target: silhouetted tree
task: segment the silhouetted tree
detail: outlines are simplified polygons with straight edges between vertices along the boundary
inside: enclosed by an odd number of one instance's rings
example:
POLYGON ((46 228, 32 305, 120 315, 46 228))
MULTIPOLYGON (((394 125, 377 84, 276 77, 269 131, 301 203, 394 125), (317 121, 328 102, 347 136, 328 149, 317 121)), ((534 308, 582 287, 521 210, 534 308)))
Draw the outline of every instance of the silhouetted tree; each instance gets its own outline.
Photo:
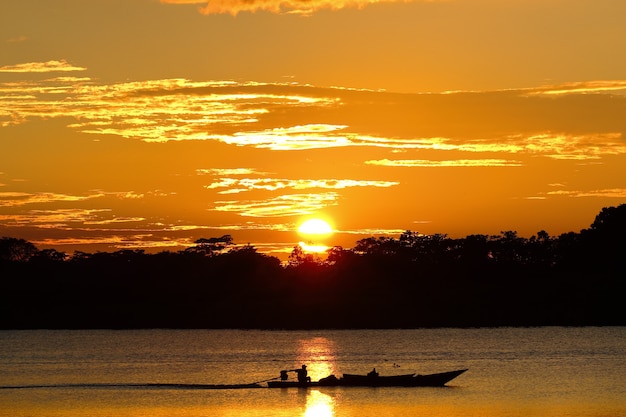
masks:
POLYGON ((501 262, 522 262, 525 258, 524 247, 525 239, 518 237, 518 236, 516 231, 502 231, 501 234, 490 239, 492 243, 491 248, 491 254, 496 261, 501 262))
POLYGON ((612 253, 619 252, 623 255, 626 248, 626 204, 616 207, 604 207, 601 211, 595 218, 589 229, 582 230, 581 235, 582 243, 587 246, 586 250, 595 249, 596 253, 608 251, 612 253))
POLYGON ((56 249, 45 249, 37 252, 32 258, 33 259, 45 261, 52 261, 56 262, 68 260, 68 255, 64 252, 57 251, 56 249))
POLYGON ((227 234, 220 237, 205 238, 201 238, 195 241, 196 246, 185 249, 189 253, 195 253, 202 254, 208 256, 213 256, 222 252, 228 247, 233 244, 233 239, 231 235, 227 234))
POLYGON ((389 237, 368 237, 370 238, 365 238, 358 241, 353 249, 355 253, 363 255, 376 256, 385 256, 398 254, 402 245, 396 239, 389 237))
POLYGON ((8 237, 2 237, 0 240, 0 260, 23 262, 27 261, 36 254, 38 250, 34 244, 23 239, 8 237))
POLYGON ((477 265, 481 265, 493 258, 489 243, 489 236, 480 234, 476 234, 474 235, 468 235, 467 237, 455 241, 454 250, 456 259, 463 261, 463 263, 469 263, 477 265))
POLYGON ((398 239, 390 237, 371 237, 359 240, 353 249, 334 247, 328 250, 326 262, 296 244, 285 266, 277 258, 259 253, 252 245, 234 246, 231 235, 197 240, 196 246, 180 252, 147 254, 142 250, 88 253, 76 251, 70 259, 53 249, 37 251, 35 245, 22 239, 0 238, 0 328, 134 328, 157 327, 232 328, 341 328, 554 325, 626 325, 626 316, 622 307, 622 291, 626 278, 626 205, 602 209, 588 229, 552 237, 544 229, 527 239, 510 230, 495 236, 475 235, 453 240, 444 234, 426 235, 411 231, 404 231, 398 239))
POLYGON ((557 263, 557 239, 551 237, 545 230, 541 230, 527 241, 529 261, 536 265, 553 266, 557 263))
POLYGON ((299 245, 295 245, 291 252, 289 256, 287 265, 290 267, 298 267, 302 265, 310 265, 317 264, 321 263, 321 258, 316 254, 308 253, 299 245))
POLYGON ((327 253, 326 264, 331 265, 340 264, 346 261, 346 259, 352 255, 354 257, 354 252, 350 250, 347 250, 340 246, 335 246, 328 249, 326 253, 327 253))
POLYGON ((619 237, 623 240, 626 239, 626 204, 615 207, 604 207, 596 217, 590 228, 592 230, 606 235, 619 237))

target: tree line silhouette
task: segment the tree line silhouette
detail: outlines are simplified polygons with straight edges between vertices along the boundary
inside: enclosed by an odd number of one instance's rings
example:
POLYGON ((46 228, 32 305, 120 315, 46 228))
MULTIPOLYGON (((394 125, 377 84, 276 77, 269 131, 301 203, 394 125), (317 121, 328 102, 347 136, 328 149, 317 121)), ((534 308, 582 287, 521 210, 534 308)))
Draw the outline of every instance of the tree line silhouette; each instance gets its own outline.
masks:
POLYGON ((0 329, 58 328, 272 328, 295 329, 328 328, 382 328, 585 325, 626 325, 622 296, 626 274, 626 209, 626 204, 602 209, 589 228, 552 237, 542 230, 530 238, 519 237, 515 231, 506 231, 494 236, 474 235, 453 239, 444 234, 425 235, 406 230, 399 238, 371 237, 359 240, 352 249, 333 247, 324 260, 295 246, 286 265, 274 257, 259 253, 252 245, 237 246, 230 235, 199 239, 194 246, 182 251, 148 254, 141 250, 89 253, 77 252, 70 256, 53 249, 38 250, 35 245, 22 239, 7 237, 0 238, 0 329))

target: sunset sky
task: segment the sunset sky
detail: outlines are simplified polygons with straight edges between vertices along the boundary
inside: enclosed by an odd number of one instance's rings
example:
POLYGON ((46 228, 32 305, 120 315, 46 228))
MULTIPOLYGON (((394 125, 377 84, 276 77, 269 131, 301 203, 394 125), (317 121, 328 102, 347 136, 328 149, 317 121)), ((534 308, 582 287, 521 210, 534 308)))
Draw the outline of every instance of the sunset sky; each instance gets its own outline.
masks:
POLYGON ((231 234, 236 244, 253 244, 259 251, 284 259, 298 242, 351 248, 357 240, 371 236, 398 236, 403 231, 446 234, 454 238, 512 230, 527 238, 544 229, 552 236, 587 228, 601 208, 626 203, 626 0, 277 0, 35 0, 0 2, 0 235, 26 239, 41 249, 50 247, 68 253, 144 249, 149 252, 185 249, 198 239, 231 234), (298 226, 307 219, 324 219, 335 231, 318 238, 297 233, 298 226))

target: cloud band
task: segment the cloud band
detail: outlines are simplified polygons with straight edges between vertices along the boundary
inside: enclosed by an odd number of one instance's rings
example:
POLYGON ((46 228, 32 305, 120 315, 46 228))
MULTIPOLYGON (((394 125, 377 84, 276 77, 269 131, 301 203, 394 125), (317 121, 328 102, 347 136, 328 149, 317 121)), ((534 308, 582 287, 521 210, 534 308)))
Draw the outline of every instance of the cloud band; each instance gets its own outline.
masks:
MULTIPOLYGON (((200 6, 199 11, 203 14, 207 15, 218 14, 230 14, 234 16, 241 12, 249 12, 266 11, 279 14, 283 13, 307 15, 323 9, 337 10, 348 8, 355 8, 360 9, 368 5, 379 3, 389 3, 396 2, 407 3, 412 0, 214 0, 210 1, 188 0, 161 0, 162 3, 175 4, 207 4, 204 6, 200 6)), ((434 1, 432 0, 421 0, 424 1, 434 1)))

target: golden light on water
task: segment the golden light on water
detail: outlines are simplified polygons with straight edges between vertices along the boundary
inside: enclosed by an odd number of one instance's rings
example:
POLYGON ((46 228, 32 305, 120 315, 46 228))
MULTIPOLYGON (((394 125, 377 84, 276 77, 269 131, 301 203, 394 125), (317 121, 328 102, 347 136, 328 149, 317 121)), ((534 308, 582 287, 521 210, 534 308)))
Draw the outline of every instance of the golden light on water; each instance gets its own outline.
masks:
POLYGON ((332 397, 323 393, 316 391, 311 390, 307 396, 306 405, 306 409, 304 413, 304 417, 331 417, 335 415, 334 410, 334 401, 332 397))
POLYGON ((306 364, 308 369, 309 375, 314 382, 320 379, 336 373, 335 363, 336 361, 336 356, 334 342, 324 337, 315 337, 310 339, 302 339, 298 341, 297 359, 299 364, 306 364))

